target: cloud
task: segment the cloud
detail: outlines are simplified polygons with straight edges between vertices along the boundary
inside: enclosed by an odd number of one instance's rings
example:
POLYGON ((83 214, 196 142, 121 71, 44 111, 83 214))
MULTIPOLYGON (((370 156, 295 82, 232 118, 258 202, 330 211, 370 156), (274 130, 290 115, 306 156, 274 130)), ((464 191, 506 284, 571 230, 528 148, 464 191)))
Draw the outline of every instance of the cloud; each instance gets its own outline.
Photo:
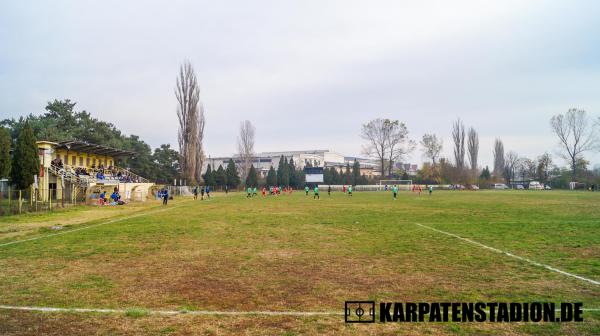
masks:
MULTIPOLYGON (((97 117, 114 123, 125 132, 137 134, 155 147, 162 143, 176 144, 177 125, 173 89, 179 63, 189 58, 197 70, 207 117, 206 150, 214 156, 234 153, 238 123, 247 118, 257 126, 257 150, 327 148, 349 154, 359 154, 362 142, 359 136, 360 125, 375 117, 388 117, 405 121, 414 139, 433 132, 448 139, 452 120, 458 117, 478 129, 482 137, 481 162, 491 164, 491 147, 483 144, 496 137, 504 138, 508 148, 513 142, 522 155, 534 156, 554 148, 548 124, 550 116, 576 106, 598 115, 600 102, 595 90, 600 84, 597 41, 600 29, 594 15, 599 6, 591 2, 506 1, 500 2, 460 1, 379 1, 366 3, 357 1, 250 2, 128 1, 7 2, 0 5, 0 40, 4 49, 0 56, 0 118, 42 112, 46 101, 56 98, 70 98, 97 117)), ((418 151, 412 159, 421 160, 418 151)))

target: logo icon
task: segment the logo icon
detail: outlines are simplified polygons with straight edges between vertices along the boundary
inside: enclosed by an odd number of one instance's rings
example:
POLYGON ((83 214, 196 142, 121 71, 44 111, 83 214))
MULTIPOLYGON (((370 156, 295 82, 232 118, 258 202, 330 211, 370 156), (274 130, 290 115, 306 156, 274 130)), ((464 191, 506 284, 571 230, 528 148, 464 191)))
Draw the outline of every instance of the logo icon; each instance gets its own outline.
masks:
POLYGON ((345 323, 375 323, 375 301, 345 301, 345 323))

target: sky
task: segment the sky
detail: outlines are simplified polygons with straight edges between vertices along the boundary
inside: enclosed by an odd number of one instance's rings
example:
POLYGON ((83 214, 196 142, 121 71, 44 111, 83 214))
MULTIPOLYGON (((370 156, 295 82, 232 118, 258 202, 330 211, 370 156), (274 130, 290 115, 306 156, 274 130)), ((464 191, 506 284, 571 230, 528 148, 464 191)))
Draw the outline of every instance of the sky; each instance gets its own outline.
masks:
MULTIPOLYGON (((491 165, 494 138, 503 139, 506 151, 512 150, 531 159, 548 151, 559 165, 564 163, 557 155, 557 140, 550 130, 549 118, 570 108, 585 109, 591 116, 600 117, 600 2, 594 1, 311 1, 15 1, 0 2, 0 119, 43 113, 48 100, 69 98, 97 118, 111 122, 127 134, 137 134, 154 148, 166 142, 177 148, 177 121, 174 88, 179 65, 188 60, 195 66, 206 116, 205 151, 213 157, 234 154, 240 121, 249 120, 256 126, 256 152, 327 148, 347 155, 361 155, 365 142, 360 136, 361 125, 375 118, 398 119, 407 125, 410 137, 418 141, 424 133, 434 133, 444 139, 444 156, 452 158, 451 123, 458 118, 478 131, 480 138, 480 166, 491 165)), ((419 147, 406 161, 422 162, 422 153, 419 147)), ((600 164, 600 154, 590 153, 586 156, 595 164, 600 164)))

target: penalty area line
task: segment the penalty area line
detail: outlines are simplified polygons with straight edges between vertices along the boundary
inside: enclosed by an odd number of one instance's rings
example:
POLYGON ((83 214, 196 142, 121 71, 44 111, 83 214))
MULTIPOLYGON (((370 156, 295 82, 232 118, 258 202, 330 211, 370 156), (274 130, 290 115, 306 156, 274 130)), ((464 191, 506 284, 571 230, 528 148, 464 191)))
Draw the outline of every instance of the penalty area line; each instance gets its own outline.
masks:
POLYGON ((497 253, 502 254, 515 259, 523 261, 536 266, 541 267, 554 272, 567 276, 590 283, 594 285, 600 286, 600 281, 593 280, 582 276, 567 272, 545 264, 523 257, 489 246, 467 238, 465 238, 455 234, 441 230, 423 224, 417 223, 412 223, 418 226, 452 237, 453 237, 468 243, 497 253))
POLYGON ((44 312, 56 312, 60 313, 64 312, 89 313, 122 314, 138 310, 145 312, 152 315, 227 315, 232 316, 255 315, 278 316, 315 316, 338 315, 342 315, 344 314, 339 312, 325 311, 321 312, 315 311, 235 311, 201 310, 193 310, 189 311, 185 310, 152 310, 140 308, 128 309, 91 308, 73 308, 51 307, 19 306, 0 305, 0 309, 9 310, 31 311, 44 312))
POLYGON ((149 212, 137 213, 132 215, 114 219, 104 222, 64 231, 45 235, 30 238, 26 239, 13 241, 0 244, 0 248, 1 247, 22 243, 55 236, 62 235, 84 230, 121 221, 148 215, 166 211, 180 207, 188 203, 179 204, 171 207, 153 211, 153 210, 147 211, 149 212))

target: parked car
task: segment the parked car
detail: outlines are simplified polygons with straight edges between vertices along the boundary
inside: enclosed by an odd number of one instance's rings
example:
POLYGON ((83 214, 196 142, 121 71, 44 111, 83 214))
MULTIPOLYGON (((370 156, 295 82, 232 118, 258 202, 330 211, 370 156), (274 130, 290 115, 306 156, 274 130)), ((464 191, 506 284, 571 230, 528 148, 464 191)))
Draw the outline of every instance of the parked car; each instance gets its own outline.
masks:
POLYGON ((531 181, 529 184, 529 189, 536 190, 543 190, 544 188, 540 182, 536 181, 531 181))
POLYGON ((515 189, 519 190, 523 190, 525 189, 523 185, 519 184, 515 186, 515 189))
POLYGON ((509 188, 506 184, 500 183, 496 183, 493 185, 493 189, 509 189, 509 188))
POLYGON ((544 189, 547 190, 552 190, 552 188, 550 186, 546 184, 545 186, 544 184, 544 189))
POLYGON ((476 185, 469 185, 469 189, 474 190, 479 190, 480 188, 476 185))

